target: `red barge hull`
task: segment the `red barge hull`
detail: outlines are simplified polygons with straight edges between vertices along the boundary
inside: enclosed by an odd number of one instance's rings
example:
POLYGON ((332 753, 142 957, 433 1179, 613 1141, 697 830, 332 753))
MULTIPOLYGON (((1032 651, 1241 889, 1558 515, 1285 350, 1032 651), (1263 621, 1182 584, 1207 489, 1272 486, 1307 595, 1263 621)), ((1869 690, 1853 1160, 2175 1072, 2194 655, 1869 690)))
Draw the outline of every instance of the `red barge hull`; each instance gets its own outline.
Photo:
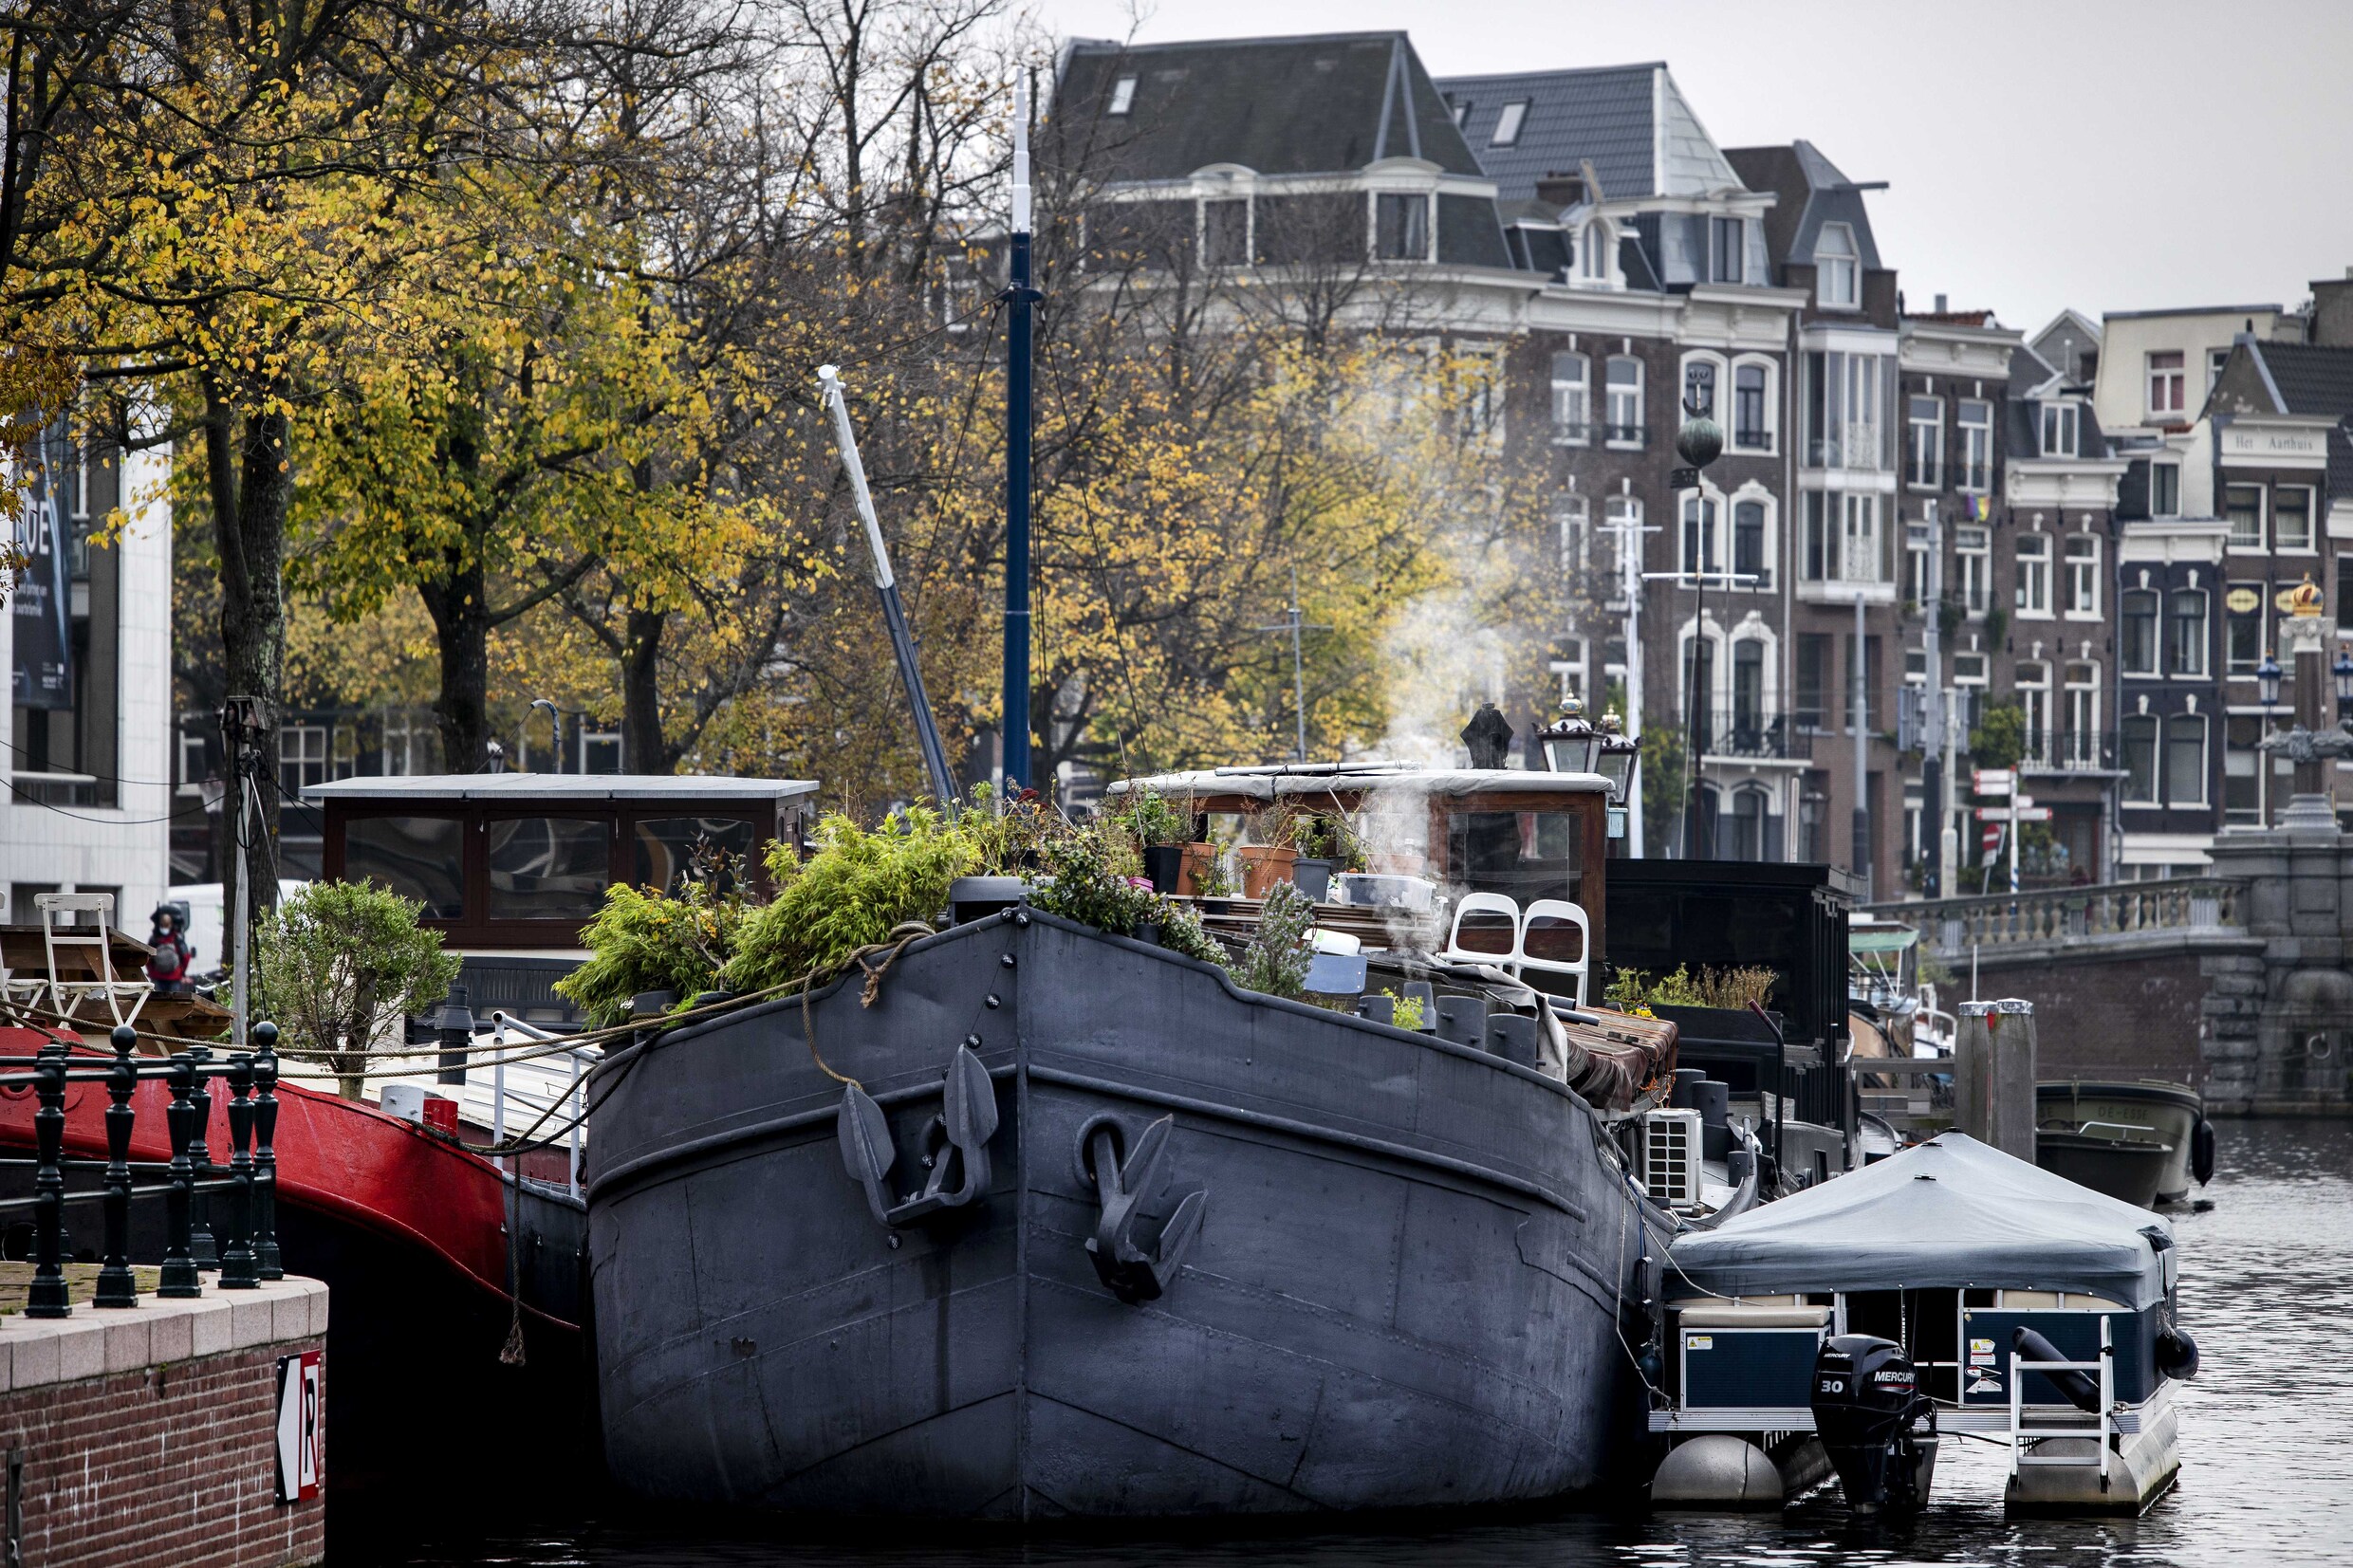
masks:
MULTIPOLYGON (((475 1478, 510 1486, 519 1462, 559 1478, 594 1467, 597 1425, 585 1316, 584 1210, 559 1189, 511 1180, 490 1160, 373 1105, 282 1083, 274 1144, 277 1166, 276 1232, 286 1271, 324 1280, 330 1289, 327 1393, 333 1486, 342 1496, 430 1485, 441 1498, 475 1478), (482 1467, 474 1445, 453 1442, 452 1417, 499 1418, 496 1467, 482 1467), (518 1319, 524 1335, 520 1365, 505 1354, 518 1319)), ((68 1087, 64 1144, 68 1156, 104 1159, 104 1084, 75 1082, 68 1087)), ((133 1161, 169 1161, 168 1086, 142 1080, 134 1095, 133 1161)), ((0 1154, 30 1158, 36 1101, 29 1088, 0 1088, 0 1154)), ((163 1246, 160 1202, 134 1205, 133 1261, 158 1261, 163 1246)), ((100 1235, 98 1206, 75 1202, 67 1208, 69 1256, 96 1260, 100 1235)), ((33 1030, 0 1028, 0 1055, 29 1055, 46 1041, 33 1030)), ((207 1140, 216 1162, 229 1153, 225 1108, 216 1093, 207 1140)), ((28 1168, 0 1170, 0 1189, 29 1191, 28 1168)), ((24 1255, 29 1226, 0 1232, 9 1256, 24 1255)), ((68 1177, 69 1193, 92 1190, 87 1178, 68 1177)), ((83 1045, 77 1055, 109 1056, 83 1045)))

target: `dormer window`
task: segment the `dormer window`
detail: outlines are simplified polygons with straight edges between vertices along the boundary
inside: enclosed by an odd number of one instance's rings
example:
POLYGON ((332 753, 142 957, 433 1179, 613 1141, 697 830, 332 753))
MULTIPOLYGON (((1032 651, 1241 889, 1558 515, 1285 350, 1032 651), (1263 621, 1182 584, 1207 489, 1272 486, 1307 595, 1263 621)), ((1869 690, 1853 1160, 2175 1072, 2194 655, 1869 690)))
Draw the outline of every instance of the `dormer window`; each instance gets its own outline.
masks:
POLYGON ((1491 137, 1490 145, 1493 147, 1509 147, 1517 143, 1529 104, 1529 101, 1516 101, 1503 105, 1491 137))
POLYGON ((1740 217, 1714 217, 1710 220, 1711 242, 1710 277, 1712 282, 1738 284, 1745 280, 1746 222, 1740 217))
POLYGON ((1585 226, 1578 241, 1581 263, 1581 277, 1591 282, 1606 282, 1609 276, 1608 258, 1609 238, 1607 227, 1597 219, 1585 226))
POLYGON ((1850 309, 1860 306, 1860 258, 1851 228, 1844 224, 1824 224, 1815 246, 1818 304, 1824 307, 1850 309))
POLYGON ((2040 452, 2043 457, 2078 457, 2079 410, 2075 404, 2067 402, 2046 402, 2041 407, 2041 431, 2040 452))
POLYGON ((1116 78, 1106 112, 1108 116, 1127 116, 1131 111, 1139 79, 1132 74, 1116 78))
POLYGON ((1469 117, 1473 107, 1473 101, 1466 98, 1450 98, 1448 101, 1451 117, 1457 130, 1466 129, 1469 117))

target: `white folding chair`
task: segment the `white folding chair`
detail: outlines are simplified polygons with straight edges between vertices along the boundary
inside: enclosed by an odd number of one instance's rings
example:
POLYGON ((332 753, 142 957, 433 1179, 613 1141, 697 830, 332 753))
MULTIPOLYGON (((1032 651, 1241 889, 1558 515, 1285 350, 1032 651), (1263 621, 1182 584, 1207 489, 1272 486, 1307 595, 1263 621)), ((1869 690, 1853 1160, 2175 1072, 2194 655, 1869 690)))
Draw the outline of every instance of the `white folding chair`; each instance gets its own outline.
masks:
POLYGON ((1521 911, 1516 901, 1506 895, 1483 892, 1465 893, 1454 908, 1446 948, 1438 956, 1451 961, 1504 967, 1510 965, 1518 950, 1521 911), (1465 947, 1463 939, 1467 926, 1481 941, 1493 941, 1494 945, 1475 948, 1465 947))
POLYGON ((81 1005, 93 999, 103 1000, 115 1024, 134 1023, 153 988, 144 976, 131 980, 117 979, 112 966, 111 929, 115 899, 112 894, 44 893, 34 896, 44 936, 50 1006, 58 1023, 72 1023, 81 1005), (59 950, 87 948, 94 950, 92 965, 96 978, 63 978, 59 971, 59 950), (83 914, 96 915, 95 932, 84 932, 75 918, 83 914), (121 1005, 126 999, 131 1004, 127 1015, 121 1005))
POLYGON ((1510 968, 1515 977, 1523 977, 1529 968, 1574 976, 1576 980, 1575 1005, 1582 1010, 1586 1005, 1592 952, 1589 918, 1581 906, 1566 900, 1540 899, 1531 902, 1518 930, 1510 968), (1577 933, 1577 957, 1573 962, 1547 955, 1543 950, 1558 943, 1562 934, 1573 928, 1577 933))

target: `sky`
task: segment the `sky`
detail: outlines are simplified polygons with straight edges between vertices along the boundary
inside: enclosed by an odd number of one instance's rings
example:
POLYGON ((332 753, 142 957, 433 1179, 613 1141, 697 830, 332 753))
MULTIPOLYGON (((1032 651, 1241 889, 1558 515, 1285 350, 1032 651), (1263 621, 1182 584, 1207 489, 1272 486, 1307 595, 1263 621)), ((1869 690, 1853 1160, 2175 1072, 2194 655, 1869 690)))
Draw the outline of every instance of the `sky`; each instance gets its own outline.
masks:
POLYGON ((2300 304, 2312 281, 2353 268, 2353 0, 1978 0, 1932 6, 1917 0, 1620 0, 1614 6, 1523 0, 1160 0, 1138 19, 1125 0, 1034 0, 1037 20, 1059 35, 1141 41, 1404 29, 1434 76, 1663 61, 1719 146, 1811 140, 1852 179, 1890 185, 1868 198, 1882 264, 1896 267, 1908 307, 1992 308, 2005 324, 2032 332, 2067 305, 2088 314, 2196 304, 2300 304))

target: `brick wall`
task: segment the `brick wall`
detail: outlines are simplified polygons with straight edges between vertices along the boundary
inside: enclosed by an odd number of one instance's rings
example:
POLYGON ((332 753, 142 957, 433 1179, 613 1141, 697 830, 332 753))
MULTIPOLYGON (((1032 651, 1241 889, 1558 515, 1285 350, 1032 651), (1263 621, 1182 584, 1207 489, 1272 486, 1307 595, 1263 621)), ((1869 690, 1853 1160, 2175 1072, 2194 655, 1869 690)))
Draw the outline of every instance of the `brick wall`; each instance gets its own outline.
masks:
POLYGON ((0 1393, 0 1449, 20 1462, 20 1561, 28 1568, 125 1568, 153 1563, 180 1568, 266 1568, 319 1562, 324 1556, 324 1495, 287 1505, 275 1502, 276 1364, 280 1356, 324 1348, 324 1292, 311 1284, 318 1301, 212 1297, 196 1302, 162 1302, 144 1296, 138 1309, 102 1313, 83 1303, 63 1323, 32 1323, 15 1316, 0 1321, 9 1387, 0 1393), (296 1315, 307 1332, 290 1332, 296 1315))
MULTIPOLYGON (((2079 950, 2019 963, 1997 963, 1989 953, 1981 961, 1978 994, 1984 997, 2021 997, 2033 1002, 2037 1020, 2037 1077, 2046 1080, 2071 1077, 2150 1078, 2201 1086, 2200 1034, 2209 985, 2197 954, 2173 950, 2116 959, 2096 958, 2079 950)), ((1966 959, 1957 964, 1959 995, 1967 994, 1966 959)))

